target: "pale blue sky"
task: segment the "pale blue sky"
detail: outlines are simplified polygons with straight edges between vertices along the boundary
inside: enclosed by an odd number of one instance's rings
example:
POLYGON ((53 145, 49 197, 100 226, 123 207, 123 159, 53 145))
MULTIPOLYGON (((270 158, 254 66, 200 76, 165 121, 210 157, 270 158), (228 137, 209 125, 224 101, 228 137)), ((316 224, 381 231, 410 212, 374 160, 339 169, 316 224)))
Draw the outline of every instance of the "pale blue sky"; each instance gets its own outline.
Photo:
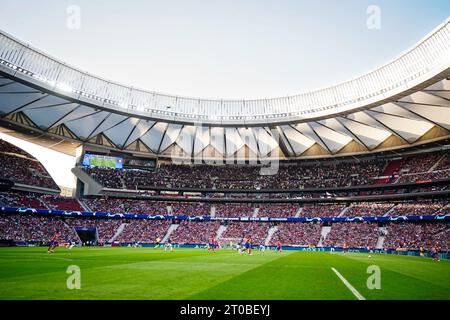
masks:
POLYGON ((130 1, 120 0, 42 0, 38 1, 0 0, 0 28, 42 50, 71 64, 98 75, 142 88, 175 94, 202 97, 245 98, 283 96, 335 84, 365 73, 395 57, 413 45, 450 15, 450 1, 400 0, 368 1, 364 0, 322 1, 201 0, 130 1), (366 26, 367 15, 366 10, 369 5, 378 5, 381 10, 381 30, 369 30, 366 26), (81 10, 81 29, 72 31, 66 27, 67 14, 66 10, 69 5, 77 5, 81 10))

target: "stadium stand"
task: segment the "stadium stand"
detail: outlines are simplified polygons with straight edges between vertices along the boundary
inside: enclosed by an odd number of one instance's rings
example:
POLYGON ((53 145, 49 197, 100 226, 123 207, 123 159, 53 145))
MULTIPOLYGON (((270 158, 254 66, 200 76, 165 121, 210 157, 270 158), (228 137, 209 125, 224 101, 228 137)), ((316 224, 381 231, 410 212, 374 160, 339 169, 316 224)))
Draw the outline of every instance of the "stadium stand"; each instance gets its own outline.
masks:
MULTIPOLYGON (((0 240, 13 240, 17 242, 36 242, 47 243, 57 231, 60 241, 70 241, 81 242, 73 228, 94 228, 98 234, 98 244, 107 244, 118 230, 121 225, 125 223, 125 227, 114 241, 124 244, 145 243, 155 243, 158 237, 162 239, 167 232, 172 222, 168 220, 124 219, 113 219, 81 217, 77 218, 31 214, 14 214, 2 213, 0 217, 0 240)), ((450 224, 446 222, 396 222, 387 224, 387 231, 385 235, 384 249, 412 249, 416 250, 422 247, 428 250, 435 246, 444 251, 450 249, 450 224)), ((375 248, 379 234, 378 223, 352 222, 332 223, 330 232, 323 241, 323 246, 328 246, 352 248, 375 248)), ((274 245, 279 240, 284 246, 303 246, 316 247, 321 239, 321 233, 322 223, 297 223, 283 222, 277 224, 277 229, 270 241, 269 245, 274 245)), ((171 237, 172 243, 185 244, 207 244, 211 237, 215 237, 222 222, 181 221, 171 237)), ((251 236, 254 244, 263 244, 268 235, 271 224, 263 222, 229 222, 220 239, 223 243, 231 240, 236 243, 243 238, 251 236)))
POLYGON ((450 247, 450 223, 391 223, 387 228, 387 232, 384 244, 384 248, 389 249, 418 249, 422 247, 429 249, 435 246, 448 251, 450 247))
POLYGON ((450 177, 448 151, 441 151, 432 153, 409 156, 404 159, 388 161, 383 159, 366 161, 353 161, 314 163, 307 163, 296 165, 281 165, 275 175, 260 175, 261 167, 251 166, 244 167, 240 166, 229 167, 223 166, 197 165, 193 166, 183 165, 162 165, 154 172, 130 169, 90 168, 82 168, 94 179, 105 187, 117 189, 138 189, 142 187, 195 188, 240 189, 282 189, 305 188, 327 188, 366 185, 385 183, 415 182, 417 180, 436 180, 450 177), (396 178, 400 173, 400 179, 396 178))
POLYGON ((93 218, 86 219, 84 218, 66 218, 66 224, 73 228, 77 227, 82 228, 95 228, 98 233, 98 243, 103 244, 107 243, 115 234, 119 226, 123 223, 123 219, 115 219, 93 218))
POLYGON ((18 207, 22 207, 40 209, 46 209, 45 205, 40 199, 40 195, 32 193, 12 192, 0 192, 0 204, 4 206, 18 207))
POLYGON ((67 225, 60 217, 55 217, 32 215, 6 214, 1 214, 0 219, 0 239, 5 240, 13 240, 19 242, 25 241, 36 242, 49 242, 53 236, 57 231, 59 234, 59 238, 65 241, 77 241, 78 238, 74 230, 67 225))
POLYGON ((363 216, 382 216, 386 214, 395 204, 389 203, 378 203, 374 202, 372 203, 366 202, 361 203, 354 203, 350 205, 343 215, 348 217, 363 216))
POLYGON ((120 243, 155 243, 157 238, 163 239, 163 238, 167 232, 170 225, 171 224, 169 220, 147 220, 137 219, 128 221, 125 228, 118 236, 115 240, 120 243))
POLYGON ((222 235, 222 239, 228 240, 231 239, 235 241, 235 242, 247 237, 251 236, 253 244, 259 244, 264 242, 268 234, 268 231, 270 227, 268 223, 246 222, 230 222, 226 229, 222 235))
POLYGON ((336 217, 344 210, 345 206, 346 205, 340 204, 305 204, 301 213, 302 218, 303 217, 336 217))
POLYGON ((98 198, 87 198, 83 200, 92 211, 102 212, 119 213, 125 213, 150 214, 168 215, 167 207, 167 203, 155 201, 138 200, 134 199, 116 198, 107 198, 102 197, 98 198))
MULTIPOLYGON (((47 243, 56 230, 64 241, 80 241, 75 228, 86 228, 96 230, 98 244, 108 244, 112 239, 121 244, 151 244, 165 236, 173 223, 179 224, 170 237, 174 244, 206 244, 211 237, 215 237, 220 226, 224 224, 224 231, 220 240, 238 242, 251 235, 254 244, 263 244, 268 236, 269 229, 274 226, 273 222, 253 222, 221 221, 220 218, 251 217, 287 218, 296 216, 303 217, 351 217, 364 216, 379 217, 388 214, 393 217, 444 214, 450 213, 450 205, 447 200, 408 200, 341 203, 277 203, 275 199, 290 198, 285 194, 270 193, 252 194, 232 194, 227 196, 243 201, 238 203, 209 203, 207 198, 223 198, 224 194, 206 193, 202 202, 173 201, 173 199, 154 201, 149 199, 105 196, 82 198, 81 203, 76 199, 50 194, 16 191, 0 192, 0 206, 72 211, 83 211, 87 208, 95 212, 185 216, 207 216, 214 214, 218 221, 157 220, 112 218, 73 217, 2 213, 0 217, 0 240, 28 241, 47 243), (255 199, 272 199, 266 203, 251 203, 255 199)), ((341 187, 449 178, 449 152, 443 151, 387 161, 381 160, 336 162, 281 166, 279 172, 275 176, 260 175, 260 167, 222 166, 193 166, 163 165, 155 172, 132 169, 84 168, 85 172, 104 186, 113 189, 138 189, 143 186, 213 188, 254 190, 273 188, 341 187)), ((332 224, 330 233, 323 240, 321 233, 323 225, 319 223, 306 223, 278 222, 268 245, 273 245, 278 241, 287 246, 316 247, 320 242, 324 246, 356 248, 374 248, 380 235, 377 223, 336 222, 332 224)), ((388 223, 384 246, 388 249, 417 249, 421 246, 448 249, 449 223, 409 223, 388 223)), ((1 177, 9 178, 35 186, 56 189, 56 185, 39 162, 22 150, 1 140, 1 177)), ((414 189, 351 191, 339 191, 329 195, 349 197, 446 190, 447 185, 426 187, 419 185, 414 189)), ((323 194, 312 192, 306 198, 320 198, 323 194)))
POLYGON ((179 227, 175 230, 171 236, 172 243, 185 244, 187 243, 192 244, 208 244, 210 237, 215 237, 218 230, 220 226, 220 222, 213 222, 183 221, 179 223, 179 227))
POLYGON ((44 195, 39 198, 51 209, 54 210, 61 210, 80 211, 84 211, 80 204, 77 200, 73 198, 63 197, 55 195, 44 195))
POLYGON ((413 216, 428 215, 432 215, 437 213, 448 203, 445 201, 424 201, 420 202, 409 202, 401 203, 397 204, 389 214, 391 216, 413 216))
POLYGON ((247 217, 251 217, 253 214, 253 208, 251 204, 243 203, 227 203, 225 204, 219 204, 215 205, 216 210, 215 215, 215 216, 220 217, 231 217, 236 216, 247 217))
POLYGON ((205 216, 210 215, 210 208, 209 204, 205 203, 183 202, 174 202, 170 204, 172 209, 172 214, 177 216, 184 215, 205 216))
POLYGON ((259 207, 258 216, 261 217, 294 217, 300 207, 299 205, 291 204, 279 204, 267 203, 269 204, 260 205, 259 207))
POLYGON ((10 179, 16 183, 20 183, 26 185, 34 186, 58 190, 58 187, 41 163, 29 154, 23 150, 3 140, 0 140, 0 178, 10 179))
POLYGON ((321 231, 322 225, 318 223, 281 223, 277 225, 277 230, 272 237, 270 241, 270 245, 275 246, 278 240, 282 244, 286 246, 316 246, 319 242, 321 235, 321 231))
POLYGON ((368 223, 360 222, 358 223, 332 223, 331 231, 324 240, 323 242, 325 246, 343 247, 350 248, 375 248, 377 242, 378 236, 378 228, 377 224, 373 223, 368 223))

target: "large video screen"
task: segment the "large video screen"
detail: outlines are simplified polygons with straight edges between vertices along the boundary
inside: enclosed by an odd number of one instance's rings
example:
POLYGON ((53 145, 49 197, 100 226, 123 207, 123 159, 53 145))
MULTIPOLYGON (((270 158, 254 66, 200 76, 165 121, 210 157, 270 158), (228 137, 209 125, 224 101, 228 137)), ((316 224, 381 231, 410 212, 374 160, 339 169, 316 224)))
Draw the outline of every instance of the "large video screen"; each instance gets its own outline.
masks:
POLYGON ((82 164, 83 166, 90 167, 107 167, 111 168, 120 169, 123 167, 123 159, 124 158, 99 155, 91 154, 85 154, 82 164))

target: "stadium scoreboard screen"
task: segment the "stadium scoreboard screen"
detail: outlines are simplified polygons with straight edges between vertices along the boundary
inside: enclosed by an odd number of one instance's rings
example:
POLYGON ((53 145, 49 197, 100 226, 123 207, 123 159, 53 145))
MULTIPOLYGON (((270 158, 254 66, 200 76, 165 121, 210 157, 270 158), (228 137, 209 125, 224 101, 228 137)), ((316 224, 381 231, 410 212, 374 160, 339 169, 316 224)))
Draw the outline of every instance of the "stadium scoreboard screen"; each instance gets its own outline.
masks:
POLYGON ((99 155, 91 154, 85 154, 82 164, 83 166, 90 167, 106 167, 110 168, 119 169, 123 168, 123 158, 119 157, 115 157, 99 155))

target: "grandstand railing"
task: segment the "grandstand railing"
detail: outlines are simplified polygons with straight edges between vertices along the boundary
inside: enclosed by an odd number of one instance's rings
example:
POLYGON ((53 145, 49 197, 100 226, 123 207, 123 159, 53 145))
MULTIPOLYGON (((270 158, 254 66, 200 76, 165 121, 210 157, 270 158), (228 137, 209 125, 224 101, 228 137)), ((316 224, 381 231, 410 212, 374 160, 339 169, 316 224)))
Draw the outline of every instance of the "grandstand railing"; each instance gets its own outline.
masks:
POLYGON ((388 63, 366 74, 348 81, 323 89, 291 96, 266 99, 243 100, 239 99, 206 99, 177 96, 142 90, 98 77, 68 65, 18 40, 0 30, 0 70, 60 94, 94 105, 154 118, 185 122, 194 122, 230 124, 248 124, 296 121, 324 116, 363 107, 392 97, 421 83, 426 80, 443 72, 450 67, 450 17, 418 43, 414 47, 388 63))

